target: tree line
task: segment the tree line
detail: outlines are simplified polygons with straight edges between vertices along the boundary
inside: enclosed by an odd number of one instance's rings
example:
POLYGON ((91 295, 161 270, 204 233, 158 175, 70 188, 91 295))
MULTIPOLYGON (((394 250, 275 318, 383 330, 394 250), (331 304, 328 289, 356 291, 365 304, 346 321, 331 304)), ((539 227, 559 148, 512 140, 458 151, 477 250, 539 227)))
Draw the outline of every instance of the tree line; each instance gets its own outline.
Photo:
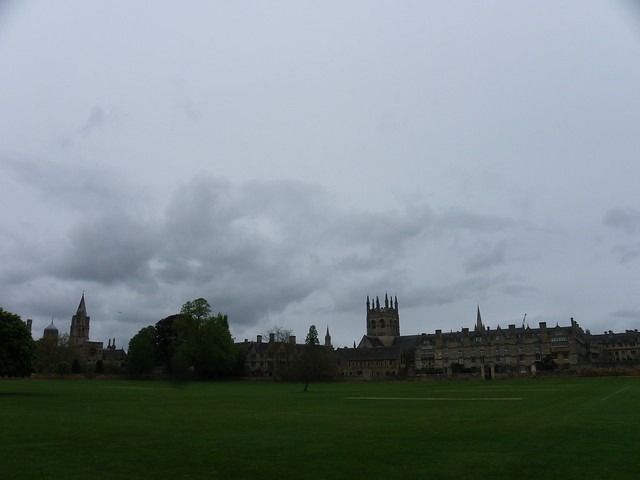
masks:
MULTIPOLYGON (((246 350, 243 345, 236 345, 231 334, 227 315, 220 313, 213 316, 211 306, 205 298, 199 298, 183 304, 180 313, 163 318, 155 324, 143 328, 129 341, 126 368, 106 372, 102 360, 97 361, 91 374, 112 373, 127 373, 136 377, 145 376, 156 372, 178 379, 195 379, 204 380, 243 375, 246 350)), ((27 326, 18 315, 0 309, 0 376, 23 377, 35 372, 61 374, 82 373, 86 367, 82 351, 70 342, 68 334, 52 337, 45 336, 35 342, 27 326)), ((316 327, 311 324, 302 349, 296 349, 294 361, 282 375, 285 380, 305 382, 305 392, 310 381, 329 380, 335 376, 336 366, 332 350, 320 346, 316 327)), ((287 342, 292 331, 276 326, 277 341, 287 342)))

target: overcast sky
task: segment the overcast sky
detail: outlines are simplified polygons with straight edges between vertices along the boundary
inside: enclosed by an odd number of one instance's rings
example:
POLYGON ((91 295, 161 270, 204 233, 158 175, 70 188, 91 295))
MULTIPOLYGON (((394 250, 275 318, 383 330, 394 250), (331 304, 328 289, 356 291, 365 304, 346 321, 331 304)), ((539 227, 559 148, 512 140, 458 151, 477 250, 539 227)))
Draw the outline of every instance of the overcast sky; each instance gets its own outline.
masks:
POLYGON ((52 317, 60 332, 67 332, 83 291, 91 321, 91 340, 106 341, 114 336, 121 347, 140 329, 178 311, 187 300, 206 297, 215 311, 227 312, 235 339, 253 338, 275 324, 292 329, 301 342, 313 323, 323 337, 328 325, 336 347, 350 346, 365 334, 365 296, 398 295, 402 335, 474 326, 477 304, 491 328, 525 322, 567 325, 571 317, 594 333, 640 328, 640 12, 632 2, 600 1, 275 1, 219 2, 41 1, 0 2, 0 307, 34 320, 34 337, 39 339, 52 317))

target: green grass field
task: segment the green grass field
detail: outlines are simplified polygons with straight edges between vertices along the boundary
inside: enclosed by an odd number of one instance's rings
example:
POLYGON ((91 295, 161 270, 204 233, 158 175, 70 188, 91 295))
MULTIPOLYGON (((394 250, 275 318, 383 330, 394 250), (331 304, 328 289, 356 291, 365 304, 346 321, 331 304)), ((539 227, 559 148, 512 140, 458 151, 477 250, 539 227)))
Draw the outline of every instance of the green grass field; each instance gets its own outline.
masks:
POLYGON ((266 479, 472 479, 495 478, 636 479, 640 473, 640 378, 617 377, 479 382, 376 383, 337 383, 311 384, 309 393, 303 393, 301 384, 236 382, 196 383, 176 387, 161 382, 0 380, 0 479, 171 479, 175 478, 266 479))

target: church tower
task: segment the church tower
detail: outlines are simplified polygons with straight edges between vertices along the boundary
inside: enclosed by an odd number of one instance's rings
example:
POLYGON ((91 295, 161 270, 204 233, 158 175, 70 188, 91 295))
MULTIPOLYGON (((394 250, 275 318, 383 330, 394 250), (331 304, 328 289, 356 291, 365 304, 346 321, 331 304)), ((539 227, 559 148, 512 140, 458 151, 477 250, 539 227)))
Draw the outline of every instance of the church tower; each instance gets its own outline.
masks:
POLYGON ((85 303, 84 294, 83 292, 76 314, 72 317, 69 340, 72 345, 81 345, 89 340, 90 317, 87 315, 85 303))
POLYGON ((381 306, 377 296, 375 302, 371 301, 367 295, 366 308, 367 335, 374 336, 400 336, 398 305, 397 296, 390 300, 385 292, 384 306, 381 306))

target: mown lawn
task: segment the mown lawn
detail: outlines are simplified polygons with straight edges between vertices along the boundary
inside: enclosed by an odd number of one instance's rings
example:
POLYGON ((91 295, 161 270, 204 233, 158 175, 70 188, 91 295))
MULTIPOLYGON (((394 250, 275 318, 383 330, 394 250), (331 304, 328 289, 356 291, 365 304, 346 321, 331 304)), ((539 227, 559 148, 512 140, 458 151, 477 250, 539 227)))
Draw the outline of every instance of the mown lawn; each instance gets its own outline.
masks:
POLYGON ((594 478, 637 479, 640 471, 640 379, 621 377, 479 382, 384 383, 313 383, 305 394, 300 384, 235 382, 193 383, 178 387, 159 382, 0 380, 0 479, 170 479, 174 478, 267 479, 453 479, 542 478, 589 479, 594 478))

